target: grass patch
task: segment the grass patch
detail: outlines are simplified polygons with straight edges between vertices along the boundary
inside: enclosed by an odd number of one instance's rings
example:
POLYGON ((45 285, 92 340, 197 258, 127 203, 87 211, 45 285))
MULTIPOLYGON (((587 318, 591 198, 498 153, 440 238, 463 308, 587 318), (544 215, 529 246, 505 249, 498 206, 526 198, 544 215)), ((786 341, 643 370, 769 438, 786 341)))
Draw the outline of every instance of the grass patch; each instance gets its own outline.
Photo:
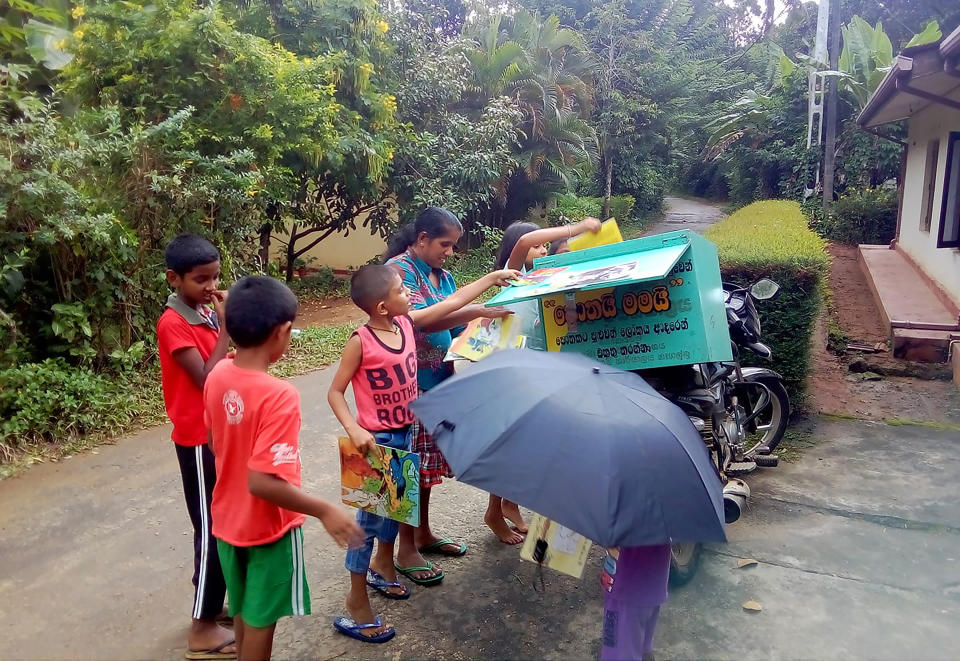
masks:
POLYGON ((960 433, 960 424, 941 421, 931 421, 917 420, 908 418, 896 417, 884 419, 884 422, 891 426, 918 426, 943 431, 948 431, 960 433))
POLYGON ((843 331, 835 317, 831 314, 828 318, 828 329, 827 350, 838 356, 844 356, 846 353, 846 348, 850 341, 850 337, 843 331))
POLYGON ((799 428, 788 428, 781 442, 777 447, 775 453, 779 456, 781 461, 791 463, 798 461, 806 451, 818 443, 817 439, 811 431, 804 425, 799 428))
MULTIPOLYGON (((59 379, 60 395, 56 399, 63 408, 57 411, 37 410, 32 419, 24 420, 23 428, 14 432, 12 428, 0 438, 0 479, 12 476, 37 463, 51 462, 110 443, 119 437, 148 427, 167 422, 160 383, 159 362, 153 361, 145 368, 128 373, 111 375, 86 373, 80 368, 70 368, 59 364, 46 368, 38 375, 35 368, 28 376, 40 395, 46 379, 59 379), (64 385, 75 384, 74 392, 64 392, 64 385)), ((304 329, 300 337, 292 341, 286 355, 271 368, 271 373, 281 378, 288 378, 321 368, 339 360, 346 341, 359 324, 343 324, 304 329)), ((20 400, 28 404, 50 398, 31 397, 29 392, 21 389, 20 400)))
POLYGON ((360 324, 356 322, 329 326, 314 326, 304 329, 299 337, 291 341, 290 347, 282 359, 271 367, 271 373, 280 378, 288 378, 318 369, 339 360, 344 346, 352 333, 360 324))

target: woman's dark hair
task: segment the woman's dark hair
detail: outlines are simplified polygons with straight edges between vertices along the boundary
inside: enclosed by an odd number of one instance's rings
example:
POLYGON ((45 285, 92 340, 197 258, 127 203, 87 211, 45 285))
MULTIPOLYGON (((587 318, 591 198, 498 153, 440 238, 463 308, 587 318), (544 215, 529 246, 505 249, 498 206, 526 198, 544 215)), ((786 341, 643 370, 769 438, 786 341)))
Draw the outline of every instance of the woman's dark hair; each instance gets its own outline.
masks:
POLYGON ((453 230, 462 233, 462 225, 455 215, 447 209, 436 207, 428 207, 419 213, 414 222, 407 224, 387 240, 387 249, 383 256, 383 262, 403 253, 414 243, 421 232, 426 232, 428 238, 433 239, 445 236, 453 230))
POLYGON ((530 232, 541 229, 537 224, 530 222, 515 222, 506 228, 495 261, 495 269, 504 269, 514 248, 521 237, 530 232))

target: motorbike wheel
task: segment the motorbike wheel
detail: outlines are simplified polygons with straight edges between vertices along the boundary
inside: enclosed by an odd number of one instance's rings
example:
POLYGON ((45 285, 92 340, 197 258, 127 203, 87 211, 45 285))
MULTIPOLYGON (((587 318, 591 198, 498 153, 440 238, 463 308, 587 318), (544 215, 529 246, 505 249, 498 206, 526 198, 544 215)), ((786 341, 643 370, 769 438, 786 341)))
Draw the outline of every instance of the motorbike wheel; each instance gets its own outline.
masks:
POLYGON ((699 566, 702 547, 701 543, 684 543, 671 545, 671 564, 668 584, 672 587, 679 587, 688 583, 694 576, 699 566))
POLYGON ((745 454, 749 456, 761 446, 766 446, 772 451, 779 445, 785 433, 788 423, 790 408, 789 397, 785 387, 780 380, 772 378, 760 378, 756 380, 763 383, 769 390, 772 397, 765 410, 760 413, 755 421, 756 431, 749 434, 750 447, 745 454))

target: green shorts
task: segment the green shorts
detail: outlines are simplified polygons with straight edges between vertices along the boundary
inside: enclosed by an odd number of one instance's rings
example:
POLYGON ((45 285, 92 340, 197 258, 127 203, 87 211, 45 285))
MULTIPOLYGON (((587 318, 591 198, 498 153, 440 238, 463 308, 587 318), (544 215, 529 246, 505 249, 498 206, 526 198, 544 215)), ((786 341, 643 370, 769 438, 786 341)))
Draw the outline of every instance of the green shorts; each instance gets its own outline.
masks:
POLYGON ((294 527, 278 540, 269 544, 247 547, 234 546, 222 540, 217 540, 220 561, 226 584, 229 602, 229 615, 240 616, 245 624, 259 628, 268 627, 274 624, 282 617, 310 614, 310 596, 304 570, 302 532, 300 527, 294 527))

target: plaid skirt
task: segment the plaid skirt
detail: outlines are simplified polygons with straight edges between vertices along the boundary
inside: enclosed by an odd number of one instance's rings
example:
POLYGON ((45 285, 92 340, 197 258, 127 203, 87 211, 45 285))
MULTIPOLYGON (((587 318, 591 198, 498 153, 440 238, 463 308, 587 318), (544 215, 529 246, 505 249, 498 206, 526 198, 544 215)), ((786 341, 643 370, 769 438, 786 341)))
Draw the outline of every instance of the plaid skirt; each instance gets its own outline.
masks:
POLYGON ((411 451, 420 454, 420 488, 429 488, 441 484, 443 477, 452 478, 454 474, 431 435, 426 430, 417 419, 411 427, 411 451))

